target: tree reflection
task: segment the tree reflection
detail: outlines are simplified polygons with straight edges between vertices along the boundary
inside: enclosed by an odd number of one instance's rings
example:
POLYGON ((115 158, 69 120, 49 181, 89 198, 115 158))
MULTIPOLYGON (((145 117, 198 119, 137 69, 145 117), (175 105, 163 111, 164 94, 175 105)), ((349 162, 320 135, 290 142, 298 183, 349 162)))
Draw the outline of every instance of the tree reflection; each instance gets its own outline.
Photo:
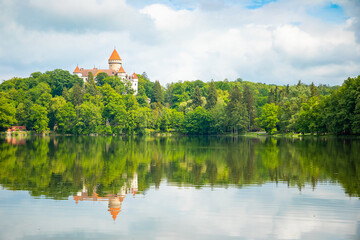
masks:
POLYGON ((262 184, 268 182, 284 182, 301 190, 306 185, 310 185, 315 189, 320 182, 339 182, 349 196, 360 196, 360 159, 360 141, 355 139, 322 138, 296 139, 280 138, 210 137, 127 138, 113 137, 63 137, 45 138, 41 137, 21 139, 21 145, 17 140, 8 139, 0 140, 0 183, 4 188, 14 190, 28 190, 33 197, 44 196, 55 199, 67 199, 71 196, 78 200, 89 198, 106 199, 113 208, 112 214, 117 212, 119 203, 121 208, 121 189, 128 188, 136 173, 137 184, 136 191, 143 192, 153 186, 160 188, 163 178, 170 184, 181 186, 188 185, 197 187, 210 186, 226 187, 230 185, 241 187, 251 184, 262 184))

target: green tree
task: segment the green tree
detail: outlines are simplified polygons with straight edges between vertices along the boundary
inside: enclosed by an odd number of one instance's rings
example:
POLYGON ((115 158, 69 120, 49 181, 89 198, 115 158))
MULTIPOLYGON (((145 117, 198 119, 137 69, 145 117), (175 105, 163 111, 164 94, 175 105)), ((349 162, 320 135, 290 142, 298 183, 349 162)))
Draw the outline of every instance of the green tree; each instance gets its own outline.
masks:
POLYGON ((136 96, 137 102, 138 102, 140 106, 144 107, 148 105, 148 98, 145 91, 144 87, 139 85, 138 88, 138 94, 136 96))
POLYGON ((76 106, 80 105, 83 101, 83 97, 84 93, 82 87, 77 83, 75 83, 74 87, 72 89, 72 102, 74 106, 76 106))
POLYGON ((206 109, 211 109, 216 105, 217 101, 217 91, 214 82, 212 82, 214 81, 210 82, 209 87, 208 94, 206 98, 206 109))
POLYGON ((360 83, 360 76, 354 78, 349 78, 344 81, 343 85, 328 98, 327 97, 326 107, 327 113, 326 120, 326 124, 328 127, 328 131, 337 134, 354 134, 359 132, 358 130, 359 128, 357 124, 359 121, 359 116, 358 112, 359 107, 360 83))
POLYGON ((49 120, 47 116, 48 112, 46 107, 37 104, 33 104, 31 108, 31 120, 33 123, 33 129, 34 129, 36 133, 43 133, 48 130, 49 130, 48 126, 49 120))
POLYGON ((320 101, 320 100, 317 96, 313 96, 308 102, 302 104, 301 108, 299 112, 292 116, 291 122, 293 126, 292 127, 296 132, 305 133, 312 133, 310 134, 316 133, 318 134, 326 131, 325 128, 323 115, 322 111, 324 106, 323 105, 320 101))
POLYGON ((119 77, 115 76, 110 76, 108 77, 107 77, 103 80, 104 84, 109 84, 116 92, 120 94, 124 94, 126 93, 126 89, 125 84, 119 77))
POLYGON ((100 108, 91 102, 87 101, 85 102, 84 102, 80 105, 76 107, 77 117, 76 129, 76 133, 80 134, 84 134, 97 133, 96 129, 102 123, 101 110, 100 108))
POLYGON ((226 108, 227 124, 228 127, 232 133, 240 133, 244 132, 248 129, 249 123, 249 119, 248 112, 245 105, 244 106, 243 101, 241 93, 239 88, 236 85, 231 89, 230 94, 230 100, 226 108))
POLYGON ((187 134, 194 135, 202 135, 207 134, 209 133, 211 129, 210 128, 212 124, 213 120, 212 116, 202 107, 200 107, 202 106, 198 107, 193 111, 189 112, 185 117, 183 122, 182 131, 183 132, 187 134))
POLYGON ((196 86, 193 94, 191 98, 192 100, 192 105, 194 109, 200 106, 202 106, 203 101, 202 100, 200 90, 201 89, 197 86, 196 86))
POLYGON ((250 131, 251 129, 254 125, 256 116, 255 107, 255 103, 253 93, 250 89, 249 85, 247 83, 244 87, 244 102, 248 112, 249 120, 249 125, 248 130, 250 131))
POLYGON ((95 95, 99 95, 99 90, 98 90, 96 85, 95 82, 94 77, 91 71, 90 73, 89 71, 87 80, 85 84, 85 93, 89 94, 93 96, 95 95))
POLYGON ((72 131, 76 123, 76 114, 74 106, 69 102, 65 102, 67 101, 62 97, 56 97, 51 100, 51 102, 49 114, 49 126, 55 130, 61 133, 72 133, 72 131))
POLYGON ((278 117, 279 107, 273 103, 269 104, 267 104, 263 107, 261 115, 257 120, 259 124, 262 128, 264 128, 267 133, 271 134, 275 133, 276 129, 276 125, 279 121, 278 117))
POLYGON ((74 133, 74 130, 76 122, 76 112, 74 107, 72 103, 70 102, 66 102, 60 110, 57 116, 56 115, 59 129, 60 132, 67 133, 74 133))
POLYGON ((55 69, 54 71, 50 71, 46 72, 46 76, 45 74, 39 76, 38 78, 45 77, 47 77, 46 80, 50 87, 52 96, 61 95, 62 95, 63 90, 65 87, 69 89, 73 87, 75 83, 82 84, 82 79, 75 75, 70 74, 69 72, 61 69, 55 69))
POLYGON ((21 126, 24 125, 28 125, 26 124, 29 120, 29 109, 26 105, 26 103, 31 104, 30 100, 25 103, 26 102, 20 102, 17 107, 15 116, 17 121, 17 124, 21 126))
POLYGON ((315 86, 313 82, 312 82, 310 86, 311 96, 312 97, 320 95, 318 94, 318 90, 316 86, 315 86))
POLYGON ((10 103, 9 99, 5 97, 3 93, 0 92, 0 129, 3 129, 8 128, 16 122, 15 116, 16 112, 16 110, 14 106, 10 103))
POLYGON ((153 94, 151 101, 152 102, 161 103, 159 104, 163 103, 163 95, 161 86, 159 82, 160 81, 156 81, 154 86, 153 89, 152 96, 153 94))
POLYGON ((99 86, 103 86, 105 83, 104 79, 108 77, 109 77, 107 73, 103 72, 99 72, 101 73, 97 74, 96 79, 96 84, 99 86))
POLYGON ((226 116, 226 106, 223 100, 221 99, 219 99, 216 104, 210 111, 210 113, 214 120, 211 129, 212 133, 221 134, 225 132, 226 130, 227 117, 226 116))

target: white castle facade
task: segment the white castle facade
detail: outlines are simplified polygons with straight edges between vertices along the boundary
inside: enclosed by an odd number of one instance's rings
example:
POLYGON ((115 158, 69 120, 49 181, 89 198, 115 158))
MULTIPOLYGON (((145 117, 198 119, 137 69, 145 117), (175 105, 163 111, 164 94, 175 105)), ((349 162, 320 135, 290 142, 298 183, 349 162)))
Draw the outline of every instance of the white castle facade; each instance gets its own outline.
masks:
POLYGON ((86 81, 88 80, 88 76, 90 72, 92 73, 95 79, 98 74, 104 72, 102 73, 106 73, 109 76, 118 76, 120 79, 125 80, 130 82, 135 95, 137 94, 138 90, 138 78, 136 74, 134 73, 131 75, 126 74, 126 73, 122 65, 122 60, 116 50, 115 48, 108 61, 109 67, 109 69, 99 69, 94 67, 93 69, 87 69, 76 67, 73 73, 81 78, 85 81, 86 81))

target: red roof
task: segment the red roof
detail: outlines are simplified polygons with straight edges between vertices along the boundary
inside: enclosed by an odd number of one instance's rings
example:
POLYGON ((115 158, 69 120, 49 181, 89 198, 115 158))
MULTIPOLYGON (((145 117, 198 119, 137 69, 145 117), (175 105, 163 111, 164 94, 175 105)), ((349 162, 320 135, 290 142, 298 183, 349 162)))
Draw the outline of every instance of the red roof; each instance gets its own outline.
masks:
POLYGON ((115 70, 107 69, 96 69, 98 68, 90 69, 85 69, 81 68, 80 71, 82 73, 82 77, 88 77, 89 72, 93 72, 92 73, 95 78, 100 72, 104 72, 109 76, 114 76, 117 72, 115 70))
POLYGON ((121 60, 121 59, 116 50, 115 48, 111 55, 109 59, 110 60, 121 60))
POLYGON ((78 66, 77 66, 73 73, 81 73, 81 72, 78 66))
POLYGON ((132 78, 134 79, 138 79, 137 75, 134 73, 133 74, 132 78))
POLYGON ((126 73, 123 67, 121 66, 118 72, 121 73, 126 73))
POLYGON ((115 221, 117 217, 118 213, 119 214, 121 210, 120 208, 109 208, 109 210, 108 210, 112 216, 113 220, 115 221))

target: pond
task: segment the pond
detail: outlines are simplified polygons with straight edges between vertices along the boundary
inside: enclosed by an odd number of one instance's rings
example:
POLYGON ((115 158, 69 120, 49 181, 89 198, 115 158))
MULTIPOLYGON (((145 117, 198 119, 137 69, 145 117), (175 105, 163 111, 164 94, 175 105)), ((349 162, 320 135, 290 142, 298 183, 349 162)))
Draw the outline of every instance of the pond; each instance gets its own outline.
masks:
POLYGON ((213 239, 360 239, 360 140, 339 138, 306 138, 302 139, 257 137, 152 137, 140 138, 63 136, 65 137, 52 137, 5 138, 0 140, 0 239, 213 239))

